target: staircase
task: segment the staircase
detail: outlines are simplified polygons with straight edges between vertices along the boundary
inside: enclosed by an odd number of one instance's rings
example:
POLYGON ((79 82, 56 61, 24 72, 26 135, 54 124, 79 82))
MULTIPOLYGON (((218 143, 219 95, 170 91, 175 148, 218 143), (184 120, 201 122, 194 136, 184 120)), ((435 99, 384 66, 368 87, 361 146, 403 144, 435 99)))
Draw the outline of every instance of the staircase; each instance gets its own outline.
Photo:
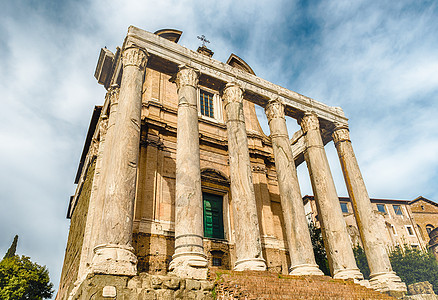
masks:
POLYGON ((216 280, 216 295, 217 299, 317 299, 349 299, 354 300, 359 299, 363 300, 368 299, 372 300, 381 299, 385 299, 392 300, 397 299, 385 294, 383 294, 355 283, 351 280, 339 280, 326 276, 291 276, 268 272, 247 271, 242 272, 214 269, 210 269, 210 279, 216 280))

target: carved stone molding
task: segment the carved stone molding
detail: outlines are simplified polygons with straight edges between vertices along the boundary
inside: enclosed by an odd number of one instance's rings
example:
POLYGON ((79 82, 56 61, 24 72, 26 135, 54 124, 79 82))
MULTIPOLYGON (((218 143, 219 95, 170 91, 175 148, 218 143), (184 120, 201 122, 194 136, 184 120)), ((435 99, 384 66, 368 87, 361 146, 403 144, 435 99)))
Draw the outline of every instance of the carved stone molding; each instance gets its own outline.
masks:
POLYGON ((179 89, 184 86, 192 86, 196 88, 197 88, 199 80, 199 76, 200 72, 196 69, 193 68, 186 65, 181 65, 183 66, 179 66, 179 70, 176 76, 175 82, 177 86, 178 90, 179 89))
POLYGON ((140 144, 145 147, 150 146, 154 147, 158 149, 162 149, 164 148, 164 144, 162 140, 158 137, 153 136, 149 137, 145 140, 141 140, 140 144))
POLYGON ((252 166, 252 171, 255 173, 260 173, 267 174, 267 170, 266 166, 252 166))
POLYGON ((243 103, 243 89, 236 83, 227 83, 222 93, 222 98, 225 102, 227 106, 228 103, 234 102, 243 103))
POLYGON ((306 133, 310 130, 319 130, 319 121, 317 115, 313 112, 306 112, 300 121, 300 124, 304 133, 306 133))
POLYGON ((125 48, 122 55, 123 66, 125 67, 129 66, 133 66, 137 67, 142 70, 144 69, 146 64, 148 55, 146 51, 137 47, 128 47, 130 48, 125 48))
POLYGON ((278 97, 269 101, 266 107, 265 108, 265 112, 269 123, 273 118, 283 118, 285 117, 284 110, 284 103, 278 97))
POLYGON ((338 127, 336 127, 332 134, 333 140, 335 144, 345 141, 350 141, 349 130, 347 126, 343 125, 338 127))

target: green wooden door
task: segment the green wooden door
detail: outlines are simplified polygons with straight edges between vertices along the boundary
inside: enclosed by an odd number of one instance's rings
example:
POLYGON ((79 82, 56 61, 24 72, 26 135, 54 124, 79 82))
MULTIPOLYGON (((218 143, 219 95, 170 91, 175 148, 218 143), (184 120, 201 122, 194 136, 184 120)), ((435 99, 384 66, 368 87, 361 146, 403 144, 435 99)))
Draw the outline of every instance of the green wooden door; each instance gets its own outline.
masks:
POLYGON ((223 220, 222 196, 207 193, 203 193, 204 220, 204 236, 209 238, 213 238, 224 239, 223 220))

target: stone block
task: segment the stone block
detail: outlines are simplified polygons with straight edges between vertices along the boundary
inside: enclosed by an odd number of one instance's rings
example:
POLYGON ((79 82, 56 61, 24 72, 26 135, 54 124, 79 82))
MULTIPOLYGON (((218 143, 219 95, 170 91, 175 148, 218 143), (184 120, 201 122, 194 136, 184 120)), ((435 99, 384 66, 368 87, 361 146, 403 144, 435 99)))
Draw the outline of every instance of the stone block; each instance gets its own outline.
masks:
POLYGON ((433 286, 427 281, 423 282, 414 283, 409 285, 408 286, 408 291, 410 295, 425 294, 435 294, 433 290, 433 286))
POLYGON ((102 296, 105 298, 115 298, 117 294, 116 287, 114 286, 105 286, 102 291, 102 296))
POLYGON ((156 300, 157 298, 157 293, 153 290, 148 289, 144 289, 141 293, 139 299, 140 300, 156 300))
POLYGON ((214 282, 206 281, 201 281, 201 290, 204 291, 209 291, 213 290, 214 286, 215 286, 214 282))
POLYGON ((174 290, 178 289, 180 285, 181 279, 177 277, 170 276, 163 280, 163 286, 169 289, 174 290))
POLYGON ((172 290, 166 289, 161 289, 156 291, 157 297, 156 299, 159 300, 170 300, 174 299, 174 292, 172 290))
POLYGON ((157 275, 152 275, 148 278, 150 278, 150 284, 153 289, 159 289, 161 286, 163 282, 163 280, 161 276, 157 275))
POLYGON ((186 281, 186 287, 185 285, 186 290, 190 290, 188 291, 195 290, 199 290, 201 287, 201 282, 196 280, 188 279, 186 281))

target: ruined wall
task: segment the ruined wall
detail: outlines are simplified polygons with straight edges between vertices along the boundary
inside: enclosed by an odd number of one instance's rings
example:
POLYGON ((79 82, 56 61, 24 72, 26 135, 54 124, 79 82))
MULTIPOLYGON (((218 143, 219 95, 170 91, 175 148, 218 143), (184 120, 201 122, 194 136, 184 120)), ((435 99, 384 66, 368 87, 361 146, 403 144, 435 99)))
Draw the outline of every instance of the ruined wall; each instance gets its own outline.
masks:
POLYGON ((80 194, 72 215, 71 218, 70 227, 67 245, 65 253, 63 269, 62 270, 59 289, 56 299, 65 299, 73 287, 73 283, 76 281, 78 272, 85 227, 87 217, 89 202, 92 186, 95 170, 95 160, 93 160, 91 164, 89 164, 83 184, 80 190, 80 194))

